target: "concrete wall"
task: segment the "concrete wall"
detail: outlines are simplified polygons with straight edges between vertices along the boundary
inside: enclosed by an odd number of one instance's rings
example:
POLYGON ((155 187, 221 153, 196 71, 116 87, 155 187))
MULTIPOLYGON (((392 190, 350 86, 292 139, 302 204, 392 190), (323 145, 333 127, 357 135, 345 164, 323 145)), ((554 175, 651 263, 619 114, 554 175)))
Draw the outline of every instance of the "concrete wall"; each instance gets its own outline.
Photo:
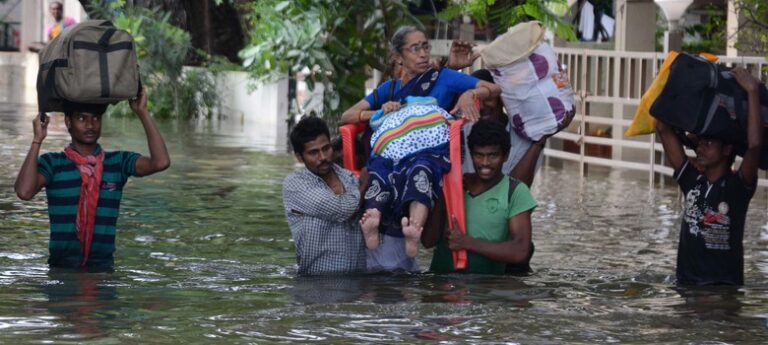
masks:
POLYGON ((0 52, 0 103, 5 103, 13 105, 34 105, 37 103, 36 96, 36 78, 38 67, 38 55, 34 53, 0 52))
POLYGON ((243 135, 241 144, 248 146, 262 146, 266 148, 275 147, 279 150, 286 147, 288 132, 288 79, 284 78, 269 84, 259 85, 254 90, 246 72, 224 72, 217 76, 216 81, 220 102, 219 118, 214 119, 214 125, 220 130, 234 134, 239 132, 243 135))

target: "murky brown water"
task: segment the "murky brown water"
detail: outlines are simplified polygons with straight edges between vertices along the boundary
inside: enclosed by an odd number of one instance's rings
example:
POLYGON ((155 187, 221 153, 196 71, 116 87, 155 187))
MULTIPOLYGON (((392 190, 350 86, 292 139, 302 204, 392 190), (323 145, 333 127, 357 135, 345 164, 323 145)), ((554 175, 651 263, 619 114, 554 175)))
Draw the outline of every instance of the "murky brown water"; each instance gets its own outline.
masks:
MULTIPOLYGON (((540 205, 533 219, 536 250, 532 265, 536 272, 530 277, 391 275, 325 278, 295 278, 294 251, 281 206, 281 181, 295 166, 292 158, 268 141, 260 142, 258 133, 225 133, 213 126, 197 126, 174 123, 160 124, 173 158, 173 168, 156 176, 129 180, 119 218, 115 274, 68 274, 49 271, 46 264, 48 230, 43 193, 30 203, 16 199, 12 185, 31 138, 29 111, 0 111, 0 343, 283 343, 433 343, 436 339, 450 343, 523 343, 546 344, 597 343, 764 343, 768 336, 768 196, 760 190, 753 201, 745 234, 745 286, 738 289, 680 290, 672 286, 679 224, 678 190, 672 185, 649 190, 646 181, 623 172, 592 169, 587 180, 580 182, 576 166, 543 167, 532 190, 540 205)), ((106 119, 102 144, 108 149, 123 149, 147 152, 141 125, 133 119, 106 119)), ((53 123, 43 150, 59 150, 69 141, 60 121, 53 123)), ((431 253, 422 250, 420 263, 427 268, 431 253)))

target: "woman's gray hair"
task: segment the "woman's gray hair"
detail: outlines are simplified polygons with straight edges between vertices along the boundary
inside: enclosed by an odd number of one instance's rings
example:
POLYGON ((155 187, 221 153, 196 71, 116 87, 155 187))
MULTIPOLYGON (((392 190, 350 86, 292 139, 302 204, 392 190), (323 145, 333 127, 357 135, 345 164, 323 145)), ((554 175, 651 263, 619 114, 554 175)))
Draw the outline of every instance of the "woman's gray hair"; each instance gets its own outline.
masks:
POLYGON ((411 33, 416 32, 423 32, 423 31, 414 26, 403 26, 397 29, 397 31, 393 35, 390 42, 390 49, 393 54, 398 54, 402 53, 404 46, 406 42, 406 36, 411 33))

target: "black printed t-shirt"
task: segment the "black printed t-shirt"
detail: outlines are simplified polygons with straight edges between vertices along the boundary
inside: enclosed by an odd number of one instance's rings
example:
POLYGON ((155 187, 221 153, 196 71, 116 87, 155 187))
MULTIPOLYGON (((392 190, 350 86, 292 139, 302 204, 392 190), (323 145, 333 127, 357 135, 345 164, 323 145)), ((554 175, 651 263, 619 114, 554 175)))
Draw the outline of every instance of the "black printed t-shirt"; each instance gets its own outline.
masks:
POLYGON ((739 174, 730 172, 711 185, 705 176, 698 171, 687 161, 680 170, 674 174, 685 196, 677 261, 677 283, 681 285, 743 285, 743 234, 746 214, 749 202, 755 191, 754 187, 747 188, 739 174))

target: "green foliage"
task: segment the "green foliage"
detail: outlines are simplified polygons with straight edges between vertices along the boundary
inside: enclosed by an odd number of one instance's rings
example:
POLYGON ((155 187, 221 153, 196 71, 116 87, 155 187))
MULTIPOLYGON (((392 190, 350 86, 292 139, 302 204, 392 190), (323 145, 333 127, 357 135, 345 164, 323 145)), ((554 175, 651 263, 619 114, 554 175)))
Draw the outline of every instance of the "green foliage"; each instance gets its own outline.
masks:
MULTIPOLYGON (((115 26, 130 33, 134 38, 136 50, 139 59, 141 79, 144 87, 148 90, 149 104, 154 114, 159 117, 183 117, 210 116, 217 103, 214 84, 211 76, 203 76, 197 70, 183 71, 183 64, 192 47, 190 34, 170 23, 170 14, 157 9, 126 6, 124 0, 110 2, 95 2, 89 12, 93 16, 112 21, 115 26)), ((130 114, 128 106, 122 103, 109 109, 110 114, 130 114)))
POLYGON ((692 53, 706 52, 716 54, 722 54, 725 52, 726 40, 726 21, 725 14, 710 3, 707 7, 706 22, 699 24, 687 26, 683 29, 686 35, 698 37, 696 41, 688 42, 683 44, 683 50, 692 53))
POLYGON ((449 6, 439 14, 443 20, 450 20, 462 14, 468 14, 480 25, 490 24, 502 30, 524 21, 533 20, 540 21, 554 32, 560 38, 571 41, 577 40, 572 25, 564 21, 561 17, 563 8, 567 9, 567 0, 561 0, 487 0, 453 0, 449 6), (552 12, 561 12, 556 14, 552 12))
MULTIPOLYGON (((736 0, 735 5, 740 13, 742 19, 739 26, 737 47, 738 49, 762 55, 768 57, 768 3, 764 0, 736 0)), ((768 74, 768 69, 763 71, 768 74)))
POLYGON ((420 26, 420 22, 410 15, 404 2, 393 0, 367 1, 347 0, 262 0, 250 4, 248 8, 251 27, 249 42, 239 54, 247 71, 259 82, 265 82, 296 73, 306 68, 312 71, 312 76, 306 80, 311 91, 316 81, 325 84, 324 101, 325 117, 332 126, 336 124, 341 110, 348 108, 364 96, 364 86, 370 67, 385 71, 387 64, 387 41, 397 26, 407 24, 420 26))

